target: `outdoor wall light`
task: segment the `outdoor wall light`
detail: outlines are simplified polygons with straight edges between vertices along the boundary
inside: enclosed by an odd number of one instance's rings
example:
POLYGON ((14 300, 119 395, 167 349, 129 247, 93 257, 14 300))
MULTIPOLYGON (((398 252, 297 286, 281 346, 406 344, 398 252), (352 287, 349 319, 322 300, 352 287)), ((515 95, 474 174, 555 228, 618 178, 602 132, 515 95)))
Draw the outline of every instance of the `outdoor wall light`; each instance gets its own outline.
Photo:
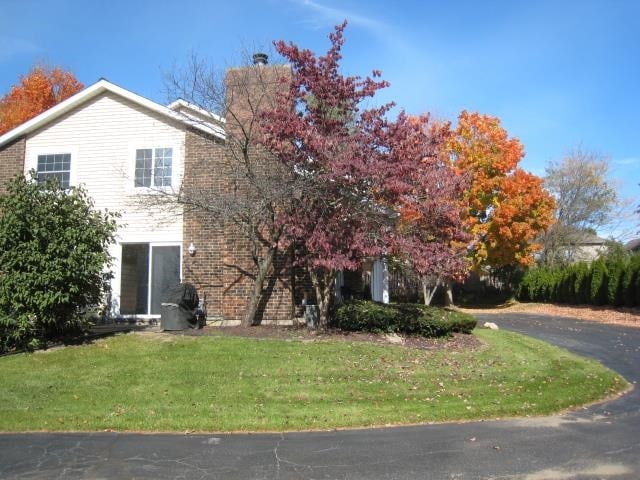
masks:
POLYGON ((196 252, 196 249, 193 243, 194 242, 191 242, 188 247, 188 252, 190 256, 194 256, 196 252))

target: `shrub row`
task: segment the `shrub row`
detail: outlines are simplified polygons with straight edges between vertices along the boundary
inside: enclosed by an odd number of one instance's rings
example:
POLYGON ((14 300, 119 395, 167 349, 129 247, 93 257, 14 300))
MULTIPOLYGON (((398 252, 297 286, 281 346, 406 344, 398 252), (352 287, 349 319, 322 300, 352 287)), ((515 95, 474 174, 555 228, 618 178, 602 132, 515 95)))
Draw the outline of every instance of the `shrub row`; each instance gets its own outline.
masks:
POLYGON ((398 333, 428 337, 438 337, 445 336, 455 333, 470 333, 475 327, 477 322, 471 315, 439 308, 407 303, 397 304, 384 304, 371 301, 358 300, 344 303, 337 308, 334 318, 334 326, 340 329, 348 331, 362 331, 380 333, 398 333))
POLYGON ((567 267, 549 268, 535 268, 528 271, 519 285, 517 296, 520 301, 554 302, 559 303, 622 306, 640 306, 640 253, 629 257, 601 258, 589 264, 583 262, 574 264, 567 267))

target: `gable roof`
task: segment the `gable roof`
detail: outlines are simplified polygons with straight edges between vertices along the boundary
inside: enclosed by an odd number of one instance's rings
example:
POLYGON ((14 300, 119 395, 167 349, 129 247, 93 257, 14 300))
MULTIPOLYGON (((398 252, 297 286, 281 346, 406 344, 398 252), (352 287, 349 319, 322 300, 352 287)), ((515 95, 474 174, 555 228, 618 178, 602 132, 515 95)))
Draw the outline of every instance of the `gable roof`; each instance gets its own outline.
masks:
POLYGON ((604 245, 609 241, 590 232, 577 232, 575 237, 571 243, 575 245, 587 246, 588 245, 604 245))
POLYGON ((101 94, 108 92, 120 97, 172 120, 180 122, 221 139, 225 139, 225 133, 218 118, 212 117, 215 121, 207 122, 187 116, 116 85, 104 79, 100 80, 51 108, 11 130, 0 137, 0 147, 11 141, 36 130, 78 107, 101 94))
POLYGON ((637 239, 630 240, 625 246, 626 249, 632 251, 640 251, 640 238, 635 238, 637 239))

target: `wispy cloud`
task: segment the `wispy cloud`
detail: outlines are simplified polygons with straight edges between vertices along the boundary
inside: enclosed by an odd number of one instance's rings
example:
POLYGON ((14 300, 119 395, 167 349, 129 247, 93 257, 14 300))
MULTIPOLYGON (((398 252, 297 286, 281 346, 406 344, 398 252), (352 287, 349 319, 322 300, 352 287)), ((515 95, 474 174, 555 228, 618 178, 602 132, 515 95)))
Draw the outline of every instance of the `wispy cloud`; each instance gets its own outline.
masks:
POLYGON ((368 29, 376 33, 380 33, 385 28, 384 24, 376 19, 341 8, 331 7, 312 0, 291 0, 296 4, 314 12, 315 13, 314 22, 318 28, 339 23, 346 19, 350 24, 368 29))
POLYGON ((640 158, 634 157, 626 157, 628 158, 615 159, 614 162, 616 165, 627 166, 640 164, 640 158))
POLYGON ((35 54, 43 51, 43 48, 23 38, 9 37, 0 35, 0 62, 5 61, 14 56, 29 54, 35 54))
POLYGON ((309 23, 313 28, 322 29, 341 23, 346 19, 350 26, 360 28, 372 35, 383 46, 394 51, 394 56, 400 58, 414 58, 421 57, 422 53, 411 43, 399 29, 385 20, 380 20, 370 15, 366 15, 346 8, 330 6, 317 0, 289 0, 293 5, 305 10, 308 14, 303 21, 309 23))

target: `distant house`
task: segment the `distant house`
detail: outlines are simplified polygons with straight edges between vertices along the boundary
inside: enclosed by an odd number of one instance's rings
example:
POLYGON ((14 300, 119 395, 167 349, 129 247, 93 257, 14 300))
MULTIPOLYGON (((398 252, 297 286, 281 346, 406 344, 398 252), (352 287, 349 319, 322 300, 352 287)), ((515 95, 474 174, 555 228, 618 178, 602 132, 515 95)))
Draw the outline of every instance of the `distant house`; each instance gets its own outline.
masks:
POLYGON ((637 238, 630 241, 625 244, 625 249, 630 251, 633 252, 640 252, 640 238, 637 238))
POLYGON ((581 230, 572 230, 564 228, 561 233, 552 229, 547 238, 542 238, 540 243, 545 247, 536 254, 536 259, 543 264, 570 264, 582 261, 589 262, 594 260, 607 250, 608 246, 608 241, 592 232, 581 230))
POLYGON ((567 249, 567 257, 570 263, 573 263, 583 261, 589 262, 594 260, 606 251, 608 241, 605 239, 595 234, 588 232, 582 232, 577 235, 567 249))
MULTIPOLYGON (((225 130, 230 127, 224 119, 181 101, 163 106, 103 79, 0 137, 0 194, 9 178, 35 169, 39 179, 57 177, 63 186, 84 185, 97 208, 121 212, 117 241, 110 252, 114 259, 114 278, 111 283, 111 311, 114 316, 146 320, 158 317, 164 292, 179 281, 187 281, 196 285, 201 297, 205 299, 208 318, 237 322, 242 318, 252 286, 250 278, 251 258, 249 250, 234 232, 209 223, 198 213, 181 207, 159 208, 146 200, 160 190, 180 189, 186 184, 214 190, 226 188, 221 165, 224 156, 225 130)), ((259 314, 263 320, 291 319, 304 294, 292 268, 283 268, 268 279, 267 301, 260 307, 259 314)), ((377 262, 371 267, 373 279, 368 287, 374 299, 388 300, 387 270, 377 262)), ((337 291, 347 283, 341 275, 337 291)), ((261 64, 259 68, 280 68, 261 64)))

